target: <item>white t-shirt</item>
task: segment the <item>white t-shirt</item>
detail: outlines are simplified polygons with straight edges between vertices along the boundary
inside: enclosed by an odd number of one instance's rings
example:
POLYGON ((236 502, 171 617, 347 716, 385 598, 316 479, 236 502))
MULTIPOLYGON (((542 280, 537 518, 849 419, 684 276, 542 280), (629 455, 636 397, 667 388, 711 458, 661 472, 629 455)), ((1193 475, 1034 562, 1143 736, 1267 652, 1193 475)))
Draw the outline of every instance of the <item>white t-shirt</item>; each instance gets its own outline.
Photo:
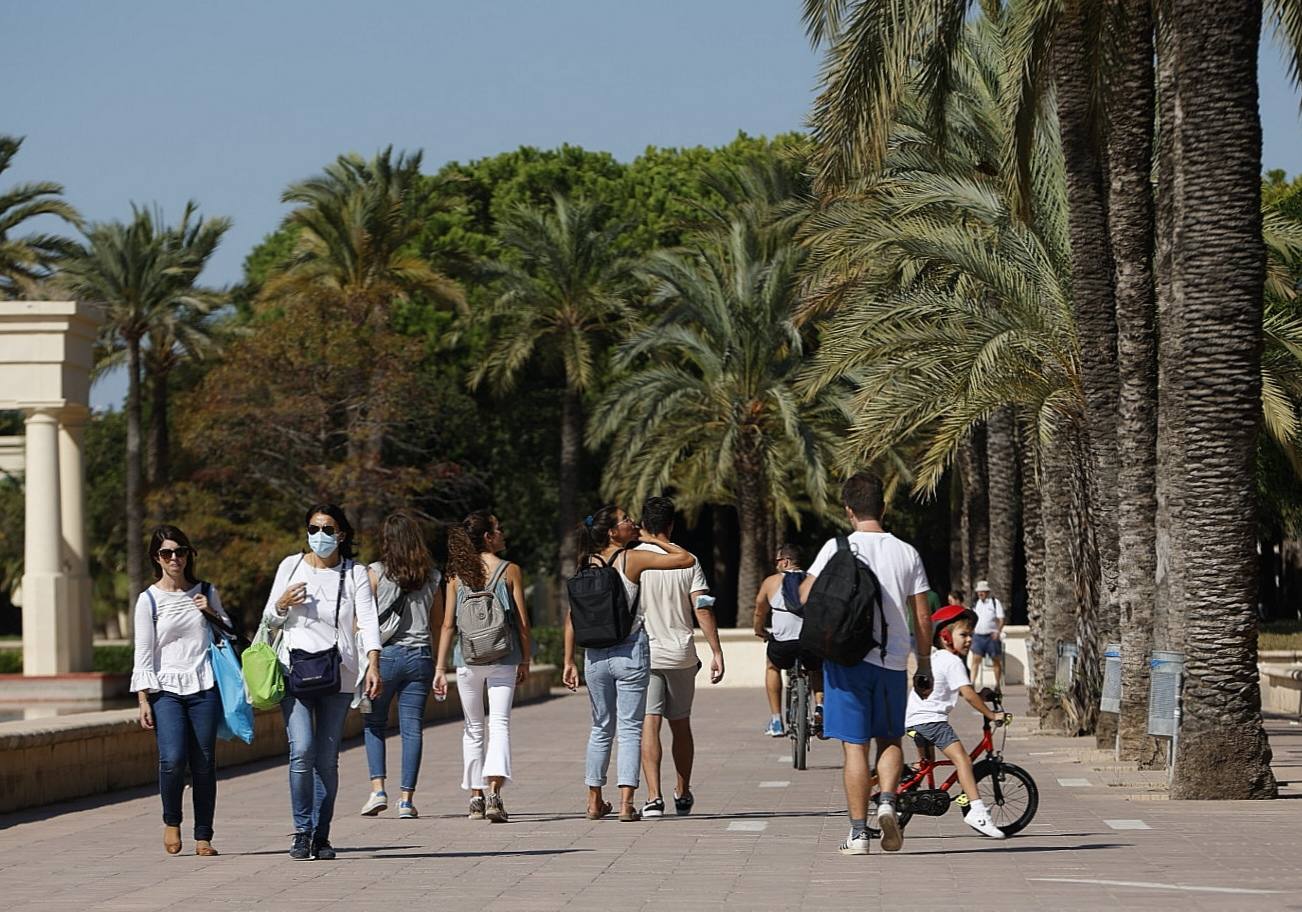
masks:
MULTIPOLYGON (((673 669, 695 667, 698 661, 694 643, 694 609, 691 596, 693 592, 708 591, 709 587, 699 561, 694 561, 691 567, 677 570, 646 570, 640 576, 641 609, 650 643, 651 667, 655 669, 673 669)), ((654 544, 642 543, 636 549, 662 554, 668 552, 654 544)))
MULTIPOLYGON (((883 662, 880 650, 873 649, 865 659, 868 663, 892 670, 906 670, 913 639, 907 617, 911 596, 928 592, 930 587, 921 558, 914 547, 886 532, 869 532, 855 531, 848 536, 851 550, 872 569, 880 582, 883 613, 887 626, 886 658, 883 662)), ((836 539, 832 538, 824 545, 808 571, 811 576, 818 576, 837 549, 836 539)))
POLYGON ((933 650, 931 657, 931 668, 933 680, 933 690, 927 699, 921 699, 912 688, 909 689, 906 716, 906 725, 947 721, 951 712, 958 700, 960 688, 971 683, 963 660, 955 654, 944 650, 933 650))
POLYGON ((1005 615, 1002 604, 996 598, 991 598, 978 600, 973 609, 977 617, 977 621, 974 630, 974 634, 987 635, 995 633, 998 629, 998 621, 1004 619, 1005 615))
MULTIPOLYGON (((138 597, 135 610, 133 671, 130 686, 131 691, 167 692, 179 695, 199 693, 214 686, 215 682, 209 656, 211 633, 207 618, 194 601, 195 596, 202 594, 202 584, 196 584, 184 592, 165 591, 153 584, 138 597), (153 617, 157 605, 157 620, 153 617)), ((216 588, 210 586, 208 594, 209 607, 229 625, 230 619, 224 611, 216 588)))
POLYGON ((353 693, 360 662, 354 628, 354 618, 364 652, 381 649, 376 605, 365 565, 351 561, 345 576, 342 598, 338 600, 338 613, 336 617, 336 603, 339 592, 339 567, 314 568, 301 553, 287 556, 280 564, 265 607, 263 618, 271 628, 284 627, 278 653, 281 663, 288 667, 290 648, 313 652, 325 651, 337 643, 341 657, 340 693, 353 693), (292 583, 306 582, 305 602, 290 608, 285 616, 277 612, 275 604, 292 583))

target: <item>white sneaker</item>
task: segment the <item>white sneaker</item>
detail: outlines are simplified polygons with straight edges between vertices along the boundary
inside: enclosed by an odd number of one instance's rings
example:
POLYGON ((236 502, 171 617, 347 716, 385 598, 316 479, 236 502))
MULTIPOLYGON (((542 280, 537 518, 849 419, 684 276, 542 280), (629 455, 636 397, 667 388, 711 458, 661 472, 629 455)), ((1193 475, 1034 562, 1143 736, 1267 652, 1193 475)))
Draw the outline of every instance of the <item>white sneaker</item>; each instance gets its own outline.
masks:
POLYGON ((985 835, 995 839, 1006 839, 1004 832, 994 825, 987 810, 972 809, 963 819, 972 828, 985 835))
POLYGON ((897 852, 902 848, 903 840, 903 835, 894 806, 888 803, 881 803, 878 807, 876 819, 876 826, 881 831, 882 851, 897 852))
POLYGON ((387 794, 384 792, 376 792, 371 794, 360 813, 363 816, 372 817, 387 809, 387 794))
POLYGON ((848 856, 869 856, 870 837, 867 831, 860 831, 856 833, 852 830, 849 835, 846 842, 837 848, 840 854, 848 856))

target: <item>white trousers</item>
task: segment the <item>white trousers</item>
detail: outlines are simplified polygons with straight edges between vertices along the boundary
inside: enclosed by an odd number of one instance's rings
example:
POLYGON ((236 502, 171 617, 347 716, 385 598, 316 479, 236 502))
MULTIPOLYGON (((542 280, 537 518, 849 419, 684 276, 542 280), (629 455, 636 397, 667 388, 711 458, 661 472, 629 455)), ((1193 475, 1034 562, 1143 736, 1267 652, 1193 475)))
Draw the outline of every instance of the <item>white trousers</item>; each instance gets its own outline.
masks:
POLYGON ((486 777, 501 777, 509 781, 511 777, 511 760, 509 726, 517 673, 517 665, 495 664, 459 667, 457 671, 457 684, 464 716, 463 751, 463 789, 486 789, 486 777), (486 689, 488 698, 487 731, 485 724, 484 695, 486 689))

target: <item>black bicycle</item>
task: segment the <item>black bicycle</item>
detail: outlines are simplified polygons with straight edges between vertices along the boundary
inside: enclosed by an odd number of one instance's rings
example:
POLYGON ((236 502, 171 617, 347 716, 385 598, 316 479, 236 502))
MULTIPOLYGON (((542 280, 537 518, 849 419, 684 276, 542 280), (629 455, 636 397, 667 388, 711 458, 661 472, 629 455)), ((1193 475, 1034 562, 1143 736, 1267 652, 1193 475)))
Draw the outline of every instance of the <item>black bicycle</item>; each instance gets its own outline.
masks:
POLYGON ((792 743, 792 762, 795 769, 804 771, 807 767, 807 754, 811 739, 815 733, 817 721, 815 716, 811 683, 808 671, 798 656, 787 674, 787 685, 785 691, 785 721, 787 733, 792 743))

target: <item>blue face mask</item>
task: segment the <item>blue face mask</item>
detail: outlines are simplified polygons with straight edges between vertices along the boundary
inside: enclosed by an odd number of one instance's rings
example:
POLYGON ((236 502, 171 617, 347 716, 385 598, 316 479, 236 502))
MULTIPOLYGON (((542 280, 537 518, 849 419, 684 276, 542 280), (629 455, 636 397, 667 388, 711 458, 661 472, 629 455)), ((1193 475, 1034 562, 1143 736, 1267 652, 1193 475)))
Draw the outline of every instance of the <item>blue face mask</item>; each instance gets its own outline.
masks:
POLYGON ((321 559, 325 559, 332 555, 338 548, 338 537, 322 532, 308 534, 308 544, 311 550, 321 559))

